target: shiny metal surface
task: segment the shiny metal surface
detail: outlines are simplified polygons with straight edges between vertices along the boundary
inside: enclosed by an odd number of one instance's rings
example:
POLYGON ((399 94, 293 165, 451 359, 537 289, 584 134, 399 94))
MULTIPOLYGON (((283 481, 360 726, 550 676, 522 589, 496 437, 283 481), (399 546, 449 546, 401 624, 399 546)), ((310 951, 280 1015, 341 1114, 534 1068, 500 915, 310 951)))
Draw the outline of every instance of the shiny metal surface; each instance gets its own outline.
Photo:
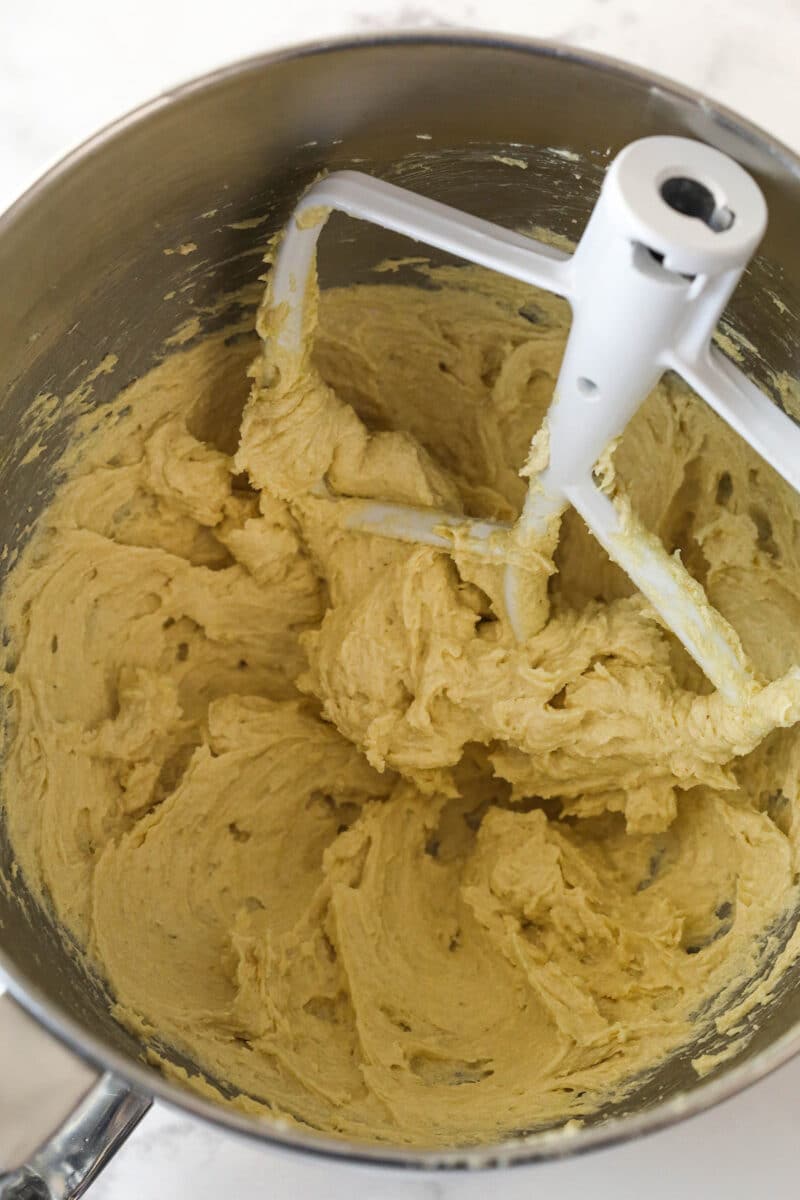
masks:
POLYGON ((5 1200, 77 1200, 150 1108, 151 1100, 131 1092, 127 1084, 108 1073, 99 1073, 51 1037, 8 994, 0 998, 0 1196, 5 1200))
MULTIPOLYGON (((739 159, 759 181, 770 209, 770 226, 759 258, 748 272, 726 316, 754 348, 744 364, 761 386, 774 392, 774 373, 799 374, 800 253, 795 235, 800 199, 800 161, 744 121, 680 88, 616 63, 543 45, 449 34, 315 45, 246 62, 164 96, 104 132, 57 167, 0 219, 0 473, 5 502, 0 513, 0 543, 18 546, 53 489, 52 467, 68 434, 71 408, 42 435, 27 418, 33 398, 44 390, 61 395, 108 353, 119 358, 114 374, 98 376, 83 403, 99 407, 158 358, 176 327, 195 314, 204 326, 225 319, 207 309, 229 296, 231 316, 256 303, 263 245, 291 211, 300 190, 323 169, 359 168, 511 227, 544 227, 574 239, 584 226, 607 161, 626 143, 650 133, 697 136, 739 159), (528 170, 513 170, 497 160, 510 155, 527 159, 528 170), (163 253, 189 241, 198 247, 193 254, 163 253), (37 438, 46 445, 40 457, 24 461, 37 438)), ((18 880, 0 891, 0 963, 16 996, 41 1022, 104 1070, 218 1125, 282 1148, 407 1170, 500 1166, 563 1155, 635 1136, 696 1112, 753 1082, 800 1049, 800 966, 789 971, 769 1005, 758 1012, 745 1047, 702 1081, 690 1065, 695 1054, 723 1049, 726 1043, 698 1020, 699 1039, 637 1085, 625 1101, 592 1117, 577 1131, 533 1130, 512 1143, 468 1151, 438 1146, 422 1151, 348 1143, 250 1118, 177 1087, 141 1061, 139 1045, 113 1021, 101 986, 85 974, 18 880)), ((323 283, 364 278, 377 259, 402 245, 382 231, 358 232, 335 218, 320 254, 323 283)), ((11 852, 0 828, 0 873, 11 880, 11 852)), ((776 945, 788 936, 798 916, 793 913, 776 933, 776 945)))

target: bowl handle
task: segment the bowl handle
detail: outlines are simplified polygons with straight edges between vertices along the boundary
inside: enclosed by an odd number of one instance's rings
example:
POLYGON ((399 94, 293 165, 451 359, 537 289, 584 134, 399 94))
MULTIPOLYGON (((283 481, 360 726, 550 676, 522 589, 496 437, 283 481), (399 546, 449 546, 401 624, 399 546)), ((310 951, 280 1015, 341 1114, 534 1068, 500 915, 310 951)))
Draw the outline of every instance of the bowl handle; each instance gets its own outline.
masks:
POLYGON ((8 993, 0 997, 0 1200, 77 1200, 85 1191, 149 1109, 152 1098, 135 1093, 113 1073, 94 1070, 46 1032, 8 993))

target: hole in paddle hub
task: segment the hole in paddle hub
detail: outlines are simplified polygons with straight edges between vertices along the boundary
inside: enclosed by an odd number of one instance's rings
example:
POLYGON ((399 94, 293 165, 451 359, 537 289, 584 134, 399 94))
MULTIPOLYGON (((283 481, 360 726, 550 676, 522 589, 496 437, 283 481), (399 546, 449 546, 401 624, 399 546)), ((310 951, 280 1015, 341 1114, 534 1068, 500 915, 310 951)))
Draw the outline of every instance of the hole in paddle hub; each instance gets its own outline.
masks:
POLYGON ((704 184, 698 180, 681 176, 675 176, 665 181, 660 188, 661 197, 670 208, 683 215, 699 220, 715 233, 724 232, 732 226, 735 218, 733 213, 726 206, 718 204, 713 192, 704 184))

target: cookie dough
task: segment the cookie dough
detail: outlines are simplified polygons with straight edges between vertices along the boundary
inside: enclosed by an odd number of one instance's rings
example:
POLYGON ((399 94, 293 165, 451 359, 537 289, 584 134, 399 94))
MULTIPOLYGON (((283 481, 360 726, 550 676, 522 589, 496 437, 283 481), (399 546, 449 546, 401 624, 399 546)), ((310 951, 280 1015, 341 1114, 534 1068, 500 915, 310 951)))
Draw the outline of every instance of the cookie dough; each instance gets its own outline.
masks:
MULTIPOLYGON (((216 334, 170 357, 111 404, 100 429, 75 440, 67 477, 11 577, 3 599, 13 716, 6 748, 4 802, 20 870, 108 986, 117 1018, 139 1034, 152 1061, 208 1090, 225 1102, 351 1138, 414 1145, 479 1143, 594 1112, 689 1039, 758 968, 764 934, 796 900, 800 738, 787 728, 753 746, 685 653, 570 511, 553 558, 531 556, 531 571, 547 589, 550 620, 528 644, 515 644, 503 616, 497 572, 463 553, 413 547, 346 529, 348 502, 313 493, 322 477, 341 497, 380 497, 512 520, 525 494, 519 471, 548 404, 564 343, 567 312, 554 298, 477 271, 443 269, 420 276, 423 287, 391 281, 326 292, 302 362, 276 359, 265 309, 249 400, 245 372, 255 346, 216 334)), ((800 547, 797 497, 679 381, 667 377, 632 422, 614 460, 633 509, 705 586, 766 678, 800 661, 800 547)))

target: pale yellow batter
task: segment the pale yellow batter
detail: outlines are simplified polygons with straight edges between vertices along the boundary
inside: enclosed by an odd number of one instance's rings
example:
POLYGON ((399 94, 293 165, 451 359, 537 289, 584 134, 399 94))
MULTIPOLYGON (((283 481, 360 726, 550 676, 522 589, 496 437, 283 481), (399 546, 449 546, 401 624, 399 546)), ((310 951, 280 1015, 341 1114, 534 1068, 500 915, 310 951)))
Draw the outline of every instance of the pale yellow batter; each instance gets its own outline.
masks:
MULTIPOLYGON (((312 363, 258 359, 242 420, 250 344, 227 346, 221 334, 174 356, 118 398, 102 430, 76 444, 68 477, 16 569, 4 599, 14 710, 5 771, 5 801, 20 869, 109 983, 119 1019, 137 1031, 166 1070, 172 1045, 243 1106, 352 1137, 413 1144, 474 1143, 590 1112, 667 1055, 725 1007, 725 993, 754 970, 764 932, 795 900, 800 739, 790 728, 753 747, 689 659, 574 516, 566 514, 555 562, 531 560, 536 574, 550 574, 550 618, 540 635, 518 646, 502 620, 497 573, 474 560, 343 530, 347 505, 310 494, 322 476, 342 496, 376 496, 513 519, 526 487, 518 472, 548 403, 563 344, 565 310, 527 288, 475 272, 439 271, 420 289, 389 284, 325 293, 312 363)), ((800 661, 800 542, 797 497, 677 381, 666 380, 635 419, 615 458, 634 509, 703 583, 767 678, 800 661)))

